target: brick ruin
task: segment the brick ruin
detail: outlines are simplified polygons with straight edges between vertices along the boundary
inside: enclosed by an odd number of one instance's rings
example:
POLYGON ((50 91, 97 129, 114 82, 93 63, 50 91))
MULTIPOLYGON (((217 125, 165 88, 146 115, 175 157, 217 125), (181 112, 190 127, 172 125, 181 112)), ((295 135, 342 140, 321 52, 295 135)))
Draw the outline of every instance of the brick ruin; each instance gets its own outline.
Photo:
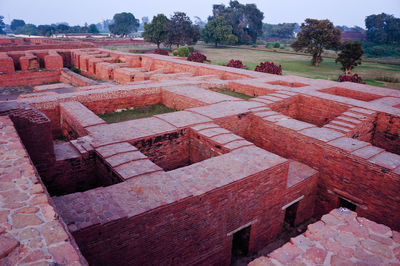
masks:
MULTIPOLYGON (((0 52, 0 86, 37 85, 32 93, 19 95, 16 99, 0 102, 0 263, 17 264, 36 262, 70 265, 182 264, 230 264, 234 252, 254 253, 279 237, 285 224, 296 226, 314 217, 322 221, 309 226, 309 231, 324 231, 323 226, 330 226, 329 241, 340 246, 343 238, 334 236, 342 231, 353 235, 360 232, 354 222, 342 216, 373 225, 359 237, 360 256, 352 257, 352 263, 365 262, 374 257, 386 256, 387 261, 398 264, 400 260, 399 240, 400 220, 400 91, 357 84, 308 79, 295 76, 279 76, 232 68, 185 61, 179 58, 148 54, 140 55, 96 48, 17 51, 0 52), (122 109, 162 104, 177 111, 140 119, 109 124, 98 116, 122 109), (219 87, 252 96, 248 101, 215 92, 219 87), (50 80, 63 83, 40 85, 50 80), (67 140, 62 142, 54 140, 61 135, 67 140), (378 249, 383 241, 389 249, 378 249), (342 209, 332 210, 343 206, 358 214, 342 209), (80 74, 70 71, 71 66, 79 70, 80 74)), ((267 265, 288 262, 280 255, 293 251, 292 262, 305 251, 312 264, 321 253, 326 255, 322 262, 333 263, 333 257, 345 251, 338 248, 315 250, 320 244, 297 246, 293 242, 309 236, 307 232, 270 255, 255 262, 267 265)))

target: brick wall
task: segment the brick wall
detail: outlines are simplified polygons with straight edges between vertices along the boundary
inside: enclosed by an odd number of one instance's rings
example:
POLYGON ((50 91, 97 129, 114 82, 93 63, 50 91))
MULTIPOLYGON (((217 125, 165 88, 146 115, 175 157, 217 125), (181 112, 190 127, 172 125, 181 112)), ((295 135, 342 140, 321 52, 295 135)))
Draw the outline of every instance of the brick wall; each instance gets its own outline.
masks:
POLYGON ((60 70, 42 70, 40 71, 36 71, 5 73, 0 73, 0 87, 24 86, 33 85, 40 85, 44 83, 56 82, 60 81, 60 70))
POLYGON ((130 261, 136 264, 208 264, 230 264, 232 236, 226 234, 250 222, 256 222, 251 225, 250 248, 251 252, 261 248, 264 244, 276 237, 280 230, 283 217, 279 195, 283 194, 287 170, 287 163, 212 191, 206 194, 181 200, 131 218, 122 218, 103 225, 97 225, 72 233, 79 244, 82 252, 90 264, 113 265, 120 265, 130 261))
POLYGON ((319 190, 318 200, 316 204, 316 216, 321 215, 328 212, 332 209, 338 207, 338 198, 341 192, 345 198, 349 195, 362 207, 357 208, 357 212, 364 216, 397 229, 400 224, 400 219, 396 212, 400 207, 400 203, 397 190, 399 183, 398 175, 388 170, 341 149, 327 144, 326 142, 317 140, 291 130, 287 130, 283 127, 259 118, 252 118, 248 133, 244 137, 258 146, 276 154, 297 160, 310 166, 316 169, 320 172, 320 176, 318 184, 319 190), (335 188, 336 192, 332 193, 335 188))

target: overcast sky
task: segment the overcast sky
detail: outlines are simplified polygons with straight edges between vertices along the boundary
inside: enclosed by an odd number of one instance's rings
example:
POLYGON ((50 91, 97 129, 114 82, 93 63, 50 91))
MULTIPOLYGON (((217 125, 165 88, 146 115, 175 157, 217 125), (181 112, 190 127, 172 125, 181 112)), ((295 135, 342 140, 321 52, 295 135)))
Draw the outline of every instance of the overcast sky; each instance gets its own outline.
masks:
MULTIPOLYGON (((71 25, 98 23, 102 19, 111 19, 115 13, 124 12, 132 12, 135 17, 140 19, 146 15, 150 18, 159 13, 163 13, 169 16, 175 11, 184 11, 192 18, 198 16, 205 21, 211 13, 213 4, 221 3, 228 4, 230 0, 187 0, 183 1, 173 0, 130 0, 99 0, 95 1, 91 0, 0 0, 0 15, 4 16, 4 21, 9 24, 11 19, 23 19, 26 23, 41 24, 49 24, 59 22, 67 22, 71 25)), ((255 3, 264 14, 264 22, 273 24, 287 22, 303 22, 305 18, 329 19, 336 25, 359 26, 364 27, 364 20, 366 16, 383 12, 400 17, 400 0, 240 0, 239 3, 255 3)))

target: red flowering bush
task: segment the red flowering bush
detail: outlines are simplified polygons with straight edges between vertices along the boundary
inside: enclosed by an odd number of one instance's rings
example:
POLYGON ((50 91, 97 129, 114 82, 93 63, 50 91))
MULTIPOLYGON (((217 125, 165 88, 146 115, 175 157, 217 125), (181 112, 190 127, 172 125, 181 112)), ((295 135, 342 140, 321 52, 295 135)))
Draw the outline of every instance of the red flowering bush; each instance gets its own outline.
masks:
POLYGON ((240 68, 245 68, 247 67, 245 64, 244 66, 241 60, 237 60, 231 59, 227 65, 225 65, 229 67, 240 68))
POLYGON ((211 61, 207 60, 207 57, 199 52, 195 51, 195 52, 190 53, 188 57, 187 58, 188 61, 203 63, 205 61, 209 62, 211 61))
POLYGON ((278 66, 276 65, 272 62, 267 61, 265 62, 261 62, 260 65, 256 66, 255 71, 266 73, 274 74, 278 75, 282 75, 282 69, 281 65, 278 66))
POLYGON ((349 75, 340 75, 338 79, 338 82, 352 82, 356 83, 365 84, 365 82, 363 82, 361 76, 357 75, 359 74, 355 74, 351 76, 349 75))
POLYGON ((169 54, 168 50, 162 49, 155 49, 153 53, 156 54, 164 55, 168 56, 169 54))

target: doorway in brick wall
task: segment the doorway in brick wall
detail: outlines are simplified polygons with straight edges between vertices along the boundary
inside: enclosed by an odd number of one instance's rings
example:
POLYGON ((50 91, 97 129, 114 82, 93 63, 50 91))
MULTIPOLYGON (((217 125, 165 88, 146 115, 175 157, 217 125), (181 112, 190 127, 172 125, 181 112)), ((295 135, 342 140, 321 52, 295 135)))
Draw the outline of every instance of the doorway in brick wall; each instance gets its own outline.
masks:
POLYGON ((249 250, 249 243, 250 237, 251 225, 250 225, 238 231, 233 234, 232 245, 232 250, 231 259, 232 263, 236 261, 238 258, 243 257, 247 255, 249 250))
POLYGON ((285 214, 284 221, 287 225, 287 226, 291 227, 295 227, 296 217, 298 207, 299 203, 300 202, 296 202, 285 209, 285 214))
POLYGON ((356 211, 357 205, 356 205, 353 203, 343 198, 339 197, 339 207, 346 208, 352 211, 356 211))

